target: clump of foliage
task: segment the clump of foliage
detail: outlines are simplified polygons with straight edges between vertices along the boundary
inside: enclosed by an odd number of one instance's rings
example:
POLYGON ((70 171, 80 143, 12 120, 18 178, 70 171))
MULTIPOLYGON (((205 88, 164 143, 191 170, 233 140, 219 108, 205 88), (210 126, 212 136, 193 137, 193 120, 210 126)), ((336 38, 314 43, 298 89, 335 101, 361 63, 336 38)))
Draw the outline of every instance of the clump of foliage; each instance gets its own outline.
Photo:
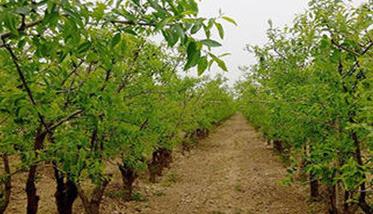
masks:
POLYGON ((373 183, 372 179, 373 165, 372 159, 373 143, 373 77, 373 55, 372 6, 371 0, 356 8, 348 6, 341 1, 327 0, 310 1, 308 11, 296 18, 293 26, 282 29, 277 29, 272 26, 268 31, 269 43, 261 47, 249 47, 258 59, 259 63, 251 68, 246 80, 237 85, 240 98, 240 108, 253 124, 263 132, 265 137, 290 150, 294 163, 290 171, 294 172, 298 167, 304 172, 309 174, 309 181, 311 188, 311 196, 318 197, 318 186, 320 182, 328 187, 329 213, 348 213, 360 207, 365 213, 372 213, 373 209, 368 199, 371 192, 373 183), (342 207, 338 207, 338 197, 342 195, 342 207), (336 194, 341 189, 344 194, 336 194))
POLYGON ((27 195, 27 213, 37 213, 40 198, 37 193, 36 178, 38 167, 48 163, 53 165, 56 184, 55 198, 59 213, 72 213, 73 202, 79 195, 87 214, 97 213, 105 190, 110 181, 110 175, 106 170, 107 163, 119 160, 118 167, 122 175, 127 199, 131 197, 133 183, 137 176, 137 171, 162 160, 152 161, 159 151, 166 151, 169 158, 173 148, 180 142, 179 133, 207 127, 230 114, 233 110, 210 104, 216 101, 227 107, 232 101, 225 89, 221 87, 222 81, 183 78, 177 75, 177 70, 196 68, 201 75, 213 62, 226 71, 225 63, 210 51, 221 44, 210 37, 214 27, 223 39, 224 31, 218 20, 224 19, 234 23, 233 19, 223 16, 209 19, 198 17, 198 5, 195 0, 149 0, 103 1, 99 2, 58 0, 20 1, 0 1, 0 153, 3 158, 4 172, 0 205, 0 213, 4 212, 10 199, 12 174, 27 170, 27 181, 25 187, 27 195), (156 34, 164 35, 165 47, 149 43, 148 37, 156 34), (20 164, 10 170, 9 156, 20 158, 20 164), (88 181, 95 187, 88 192, 82 183, 88 181), (176 54, 167 54, 167 48, 178 49, 176 54), (203 31, 205 38, 200 39, 195 36, 203 31))

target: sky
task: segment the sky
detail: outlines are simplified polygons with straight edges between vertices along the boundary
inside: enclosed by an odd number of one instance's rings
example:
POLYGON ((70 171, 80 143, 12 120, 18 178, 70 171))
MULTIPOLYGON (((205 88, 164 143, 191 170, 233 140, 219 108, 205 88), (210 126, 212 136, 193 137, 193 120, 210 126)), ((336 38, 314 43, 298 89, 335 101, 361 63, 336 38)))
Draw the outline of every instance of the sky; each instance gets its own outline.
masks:
MULTIPOLYGON (((229 69, 229 72, 223 72, 224 74, 229 80, 230 85, 233 85, 242 75, 244 73, 237 68, 242 65, 249 66, 256 63, 256 61, 254 56, 244 49, 247 44, 254 45, 266 44, 266 31, 269 27, 268 20, 271 19, 275 27, 280 27, 291 24, 296 15, 301 13, 307 9, 308 0, 202 0, 200 3, 200 15, 204 17, 214 17, 218 16, 220 8, 224 14, 235 19, 238 24, 237 27, 226 22, 224 23, 225 33, 225 38, 222 42, 222 48, 216 51, 219 53, 231 52, 231 56, 225 57, 225 60, 229 69)), ((367 0, 354 0, 352 4, 356 5, 367 0)), ((215 66, 210 73, 216 73, 219 69, 215 66)))

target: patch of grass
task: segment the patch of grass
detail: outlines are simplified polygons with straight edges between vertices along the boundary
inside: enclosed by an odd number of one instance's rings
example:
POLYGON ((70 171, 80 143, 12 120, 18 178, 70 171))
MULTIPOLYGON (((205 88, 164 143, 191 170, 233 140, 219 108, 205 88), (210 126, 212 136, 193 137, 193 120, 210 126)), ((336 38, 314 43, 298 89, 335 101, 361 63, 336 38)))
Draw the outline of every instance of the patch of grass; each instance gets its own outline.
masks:
POLYGON ((178 179, 178 177, 176 173, 174 172, 169 172, 166 176, 166 177, 163 183, 162 182, 162 186, 167 187, 171 186, 173 184, 177 183, 178 179))
POLYGON ((134 201, 143 202, 144 202, 148 200, 144 195, 139 192, 134 192, 132 195, 131 199, 134 201))
MULTIPOLYGON (((125 190, 119 190, 115 191, 109 191, 105 192, 105 195, 110 198, 115 199, 123 199, 125 194, 124 191, 125 190)), ((147 201, 147 199, 144 195, 139 192, 135 192, 132 194, 131 201, 137 201, 142 202, 147 201)))
POLYGON ((123 198, 124 196, 124 191, 122 190, 119 190, 115 191, 106 191, 105 194, 107 197, 115 199, 119 198, 123 198))
POLYGON ((165 193, 161 191, 158 191, 154 193, 154 195, 160 197, 166 195, 165 193))
POLYGON ((176 173, 172 172, 170 172, 167 177, 167 181, 171 183, 176 183, 178 179, 178 175, 177 177, 176 173))

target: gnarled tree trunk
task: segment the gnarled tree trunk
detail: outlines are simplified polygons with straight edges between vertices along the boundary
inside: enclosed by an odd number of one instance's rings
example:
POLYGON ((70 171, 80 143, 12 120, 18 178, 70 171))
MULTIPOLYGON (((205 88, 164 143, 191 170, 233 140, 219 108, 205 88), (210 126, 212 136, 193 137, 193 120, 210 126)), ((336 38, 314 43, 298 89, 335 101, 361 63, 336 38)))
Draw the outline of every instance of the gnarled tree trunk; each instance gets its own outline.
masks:
POLYGON ((283 143, 281 140, 273 140, 273 147, 275 150, 277 152, 281 154, 285 153, 284 152, 284 148, 283 143))
MULTIPOLYGON (((28 172, 28 178, 27 178, 25 190, 27 194, 27 214, 36 214, 38 209, 38 206, 40 198, 37 194, 36 187, 36 183, 35 185, 36 180, 37 168, 37 164, 33 164, 30 168, 28 172)), ((34 143, 34 148, 35 156, 38 157, 38 151, 42 149, 44 141, 46 137, 47 132, 43 132, 41 127, 39 127, 37 131, 34 143)))
POLYGON ((313 173, 310 173, 310 194, 312 199, 314 200, 318 198, 319 198, 319 183, 316 177, 313 173))
POLYGON ((54 173, 56 184, 56 191, 54 196, 55 196, 57 208, 59 214, 72 214, 73 203, 74 203, 78 195, 78 191, 76 185, 72 180, 68 178, 64 178, 65 176, 58 170, 57 165, 56 163, 53 163, 54 173))
POLYGON ((133 189, 133 184, 137 178, 138 176, 134 169, 133 169, 124 163, 118 166, 118 167, 121 173, 122 177, 124 192, 124 200, 126 201, 130 201, 132 197, 133 189))
POLYGON ((152 159, 152 160, 148 162, 149 178, 150 182, 155 183, 156 181, 156 177, 162 175, 163 169, 169 167, 172 161, 172 151, 164 148, 161 148, 153 152, 152 159))
POLYGON ((87 195, 81 187, 80 184, 77 184, 77 186, 78 194, 82 201, 84 209, 86 214, 99 214, 100 212, 100 205, 106 188, 109 183, 109 181, 108 179, 104 179, 101 184, 96 186, 93 191, 91 196, 90 199, 89 199, 87 195))

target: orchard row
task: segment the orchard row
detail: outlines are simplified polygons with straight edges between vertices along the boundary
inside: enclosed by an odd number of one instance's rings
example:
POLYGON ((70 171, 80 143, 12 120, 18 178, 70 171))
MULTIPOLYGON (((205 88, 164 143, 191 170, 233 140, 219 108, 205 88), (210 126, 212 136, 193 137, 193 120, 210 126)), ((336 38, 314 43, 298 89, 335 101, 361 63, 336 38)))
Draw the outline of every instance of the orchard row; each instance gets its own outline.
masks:
POLYGON ((269 43, 261 47, 249 47, 259 61, 248 73, 246 80, 237 85, 242 110, 251 122, 262 131, 267 139, 273 142, 275 147, 289 158, 291 165, 289 172, 294 175, 299 173, 307 175, 311 196, 316 199, 326 195, 329 206, 329 213, 352 213, 359 208, 366 213, 373 213, 372 201, 373 175, 373 59, 372 1, 368 1, 356 8, 351 7, 341 1, 327 0, 310 1, 308 10, 295 19, 294 25, 281 29, 271 27, 268 32, 269 43), (319 186, 326 187, 328 194, 322 194, 319 186))
POLYGON ((4 213, 12 195, 12 178, 18 173, 26 173, 25 193, 27 197, 27 214, 37 213, 40 199, 36 183, 38 171, 48 165, 52 165, 56 187, 55 197, 58 213, 72 213, 73 204, 77 197, 81 198, 86 214, 99 213, 100 204, 111 177, 107 172, 108 163, 116 163, 123 179, 124 200, 130 200, 134 183, 140 171, 148 169, 152 181, 169 165, 173 149, 180 144, 188 147, 187 143, 206 132, 215 124, 233 113, 233 101, 221 76, 214 79, 185 77, 178 75, 183 69, 196 68, 200 75, 214 63, 226 70, 225 62, 211 52, 212 48, 220 46, 219 42, 211 39, 211 33, 214 29, 222 39, 225 33, 218 20, 223 19, 234 24, 234 20, 224 16, 208 19, 198 17, 198 5, 194 0, 128 1, 110 1, 100 2, 55 0, 39 1, 3 1, 0 5, 0 150, 3 168, 1 183, 0 213, 4 213), (163 35, 164 45, 159 45, 149 42, 149 37, 156 34, 163 35), (94 188, 88 190, 81 183, 91 183, 94 188), (197 33, 206 38, 198 40, 197 33))

